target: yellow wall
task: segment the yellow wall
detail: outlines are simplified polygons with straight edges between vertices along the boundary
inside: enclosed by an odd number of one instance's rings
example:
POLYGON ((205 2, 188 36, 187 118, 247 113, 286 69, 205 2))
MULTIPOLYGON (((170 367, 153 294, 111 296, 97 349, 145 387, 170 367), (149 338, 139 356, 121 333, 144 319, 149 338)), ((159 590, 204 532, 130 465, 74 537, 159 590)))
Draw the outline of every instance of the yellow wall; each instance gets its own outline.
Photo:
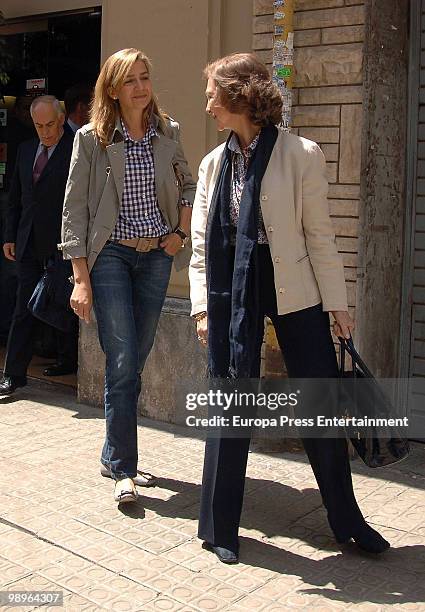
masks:
MULTIPOLYGON (((143 49, 152 60, 154 67, 153 82, 162 107, 181 124, 184 149, 195 178, 199 163, 203 156, 221 140, 212 122, 208 120, 204 110, 204 83, 202 79, 202 71, 208 61, 232 52, 251 50, 253 0, 105 0, 99 1, 71 0, 3 0, 1 9, 6 18, 43 14, 98 5, 102 7, 102 61, 121 48, 132 46, 143 49)), ((187 272, 173 273, 169 293, 173 295, 188 295, 187 272)))

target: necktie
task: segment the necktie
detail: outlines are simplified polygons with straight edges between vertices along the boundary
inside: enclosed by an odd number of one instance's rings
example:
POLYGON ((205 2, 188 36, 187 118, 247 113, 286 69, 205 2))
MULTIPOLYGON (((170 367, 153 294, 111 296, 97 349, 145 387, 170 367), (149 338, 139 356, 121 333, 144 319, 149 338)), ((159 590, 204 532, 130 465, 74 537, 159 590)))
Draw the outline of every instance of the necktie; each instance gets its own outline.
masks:
POLYGON ((48 161, 48 151, 47 146, 43 145, 42 149, 37 159, 33 169, 33 179, 34 185, 38 181, 48 161))

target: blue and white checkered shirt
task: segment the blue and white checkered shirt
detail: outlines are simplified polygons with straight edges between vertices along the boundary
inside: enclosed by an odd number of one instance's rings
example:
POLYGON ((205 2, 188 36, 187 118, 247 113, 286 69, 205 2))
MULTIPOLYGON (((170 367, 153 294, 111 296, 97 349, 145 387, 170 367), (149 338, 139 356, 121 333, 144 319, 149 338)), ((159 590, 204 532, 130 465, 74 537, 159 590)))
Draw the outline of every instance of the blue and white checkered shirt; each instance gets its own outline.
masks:
POLYGON ((142 140, 134 141, 130 136, 123 122, 121 122, 125 144, 125 171, 123 195, 119 214, 115 228, 111 236, 111 240, 119 240, 137 237, 160 237, 170 232, 162 216, 158 205, 155 184, 155 172, 152 141, 153 137, 158 135, 156 129, 150 124, 142 140))

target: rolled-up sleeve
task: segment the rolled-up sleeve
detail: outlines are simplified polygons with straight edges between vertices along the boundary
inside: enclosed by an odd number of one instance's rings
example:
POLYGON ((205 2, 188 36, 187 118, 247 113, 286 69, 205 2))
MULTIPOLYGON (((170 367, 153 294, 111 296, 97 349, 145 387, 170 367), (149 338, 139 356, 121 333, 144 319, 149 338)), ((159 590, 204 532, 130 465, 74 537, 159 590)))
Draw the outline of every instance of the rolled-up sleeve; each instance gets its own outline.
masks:
POLYGON ((173 161, 178 177, 181 182, 181 189, 182 191, 181 206, 192 207, 194 201, 196 189, 196 184, 192 176, 188 163, 184 154, 180 138, 180 130, 178 124, 174 123, 174 136, 177 146, 173 161))
POLYGON ((87 256, 87 237, 89 214, 88 206, 89 190, 90 170, 94 141, 93 133, 85 131, 83 127, 75 135, 69 173, 65 193, 62 222, 62 241, 58 248, 62 250, 64 259, 71 259, 87 256))

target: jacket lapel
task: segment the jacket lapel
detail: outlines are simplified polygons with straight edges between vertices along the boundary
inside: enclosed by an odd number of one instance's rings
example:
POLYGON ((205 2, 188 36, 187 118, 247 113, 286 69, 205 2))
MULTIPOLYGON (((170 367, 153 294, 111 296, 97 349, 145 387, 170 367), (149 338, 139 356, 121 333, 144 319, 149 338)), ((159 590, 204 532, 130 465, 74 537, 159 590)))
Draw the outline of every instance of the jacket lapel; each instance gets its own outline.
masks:
POLYGON ((109 145, 106 148, 112 174, 115 184, 120 203, 121 201, 124 188, 125 164, 125 145, 124 140, 118 140, 117 142, 113 142, 109 145))
POLYGON ((27 151, 25 162, 22 166, 23 167, 28 185, 33 186, 33 168, 35 160, 36 153, 38 149, 39 143, 38 139, 34 139, 31 143, 27 151))
POLYGON ((168 169, 171 165, 174 154, 176 150, 176 142, 158 131, 158 135, 152 139, 153 152, 155 171, 155 185, 158 197, 168 169))
POLYGON ((209 210, 214 192, 215 186, 218 178, 221 165, 222 157, 225 147, 224 143, 217 152, 216 156, 212 164, 212 168, 210 172, 210 178, 206 182, 208 187, 207 198, 207 210, 209 210))

